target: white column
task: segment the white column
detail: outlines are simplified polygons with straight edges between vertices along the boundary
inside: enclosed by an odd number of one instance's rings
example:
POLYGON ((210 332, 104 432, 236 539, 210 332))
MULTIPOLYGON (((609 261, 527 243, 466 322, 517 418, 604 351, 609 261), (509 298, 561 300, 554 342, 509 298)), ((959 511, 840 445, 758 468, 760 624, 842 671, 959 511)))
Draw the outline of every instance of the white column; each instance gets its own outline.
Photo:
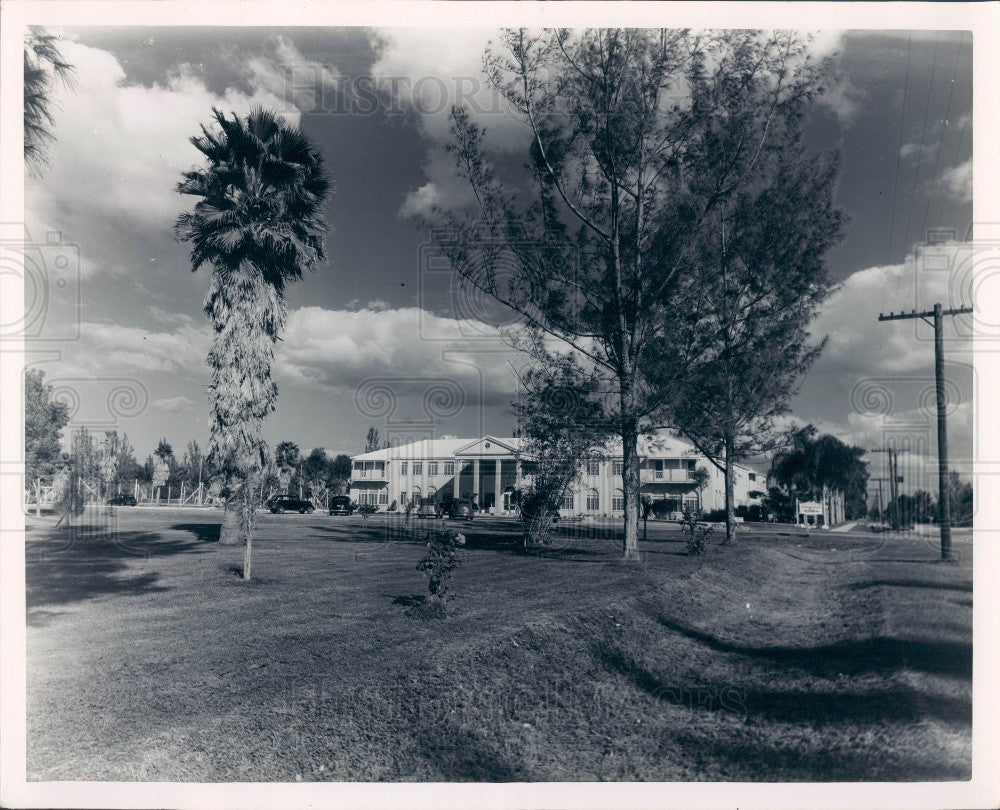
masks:
POLYGON ((494 513, 499 515, 502 505, 502 489, 501 480, 502 460, 498 457, 495 461, 495 485, 494 489, 495 493, 495 502, 494 513))
POLYGON ((453 494, 456 501, 460 496, 460 478, 463 462, 456 458, 453 468, 454 473, 453 480, 453 494))
POLYGON ((472 499, 475 504, 481 508, 481 504, 479 502, 480 476, 480 459, 473 459, 473 495, 472 499))

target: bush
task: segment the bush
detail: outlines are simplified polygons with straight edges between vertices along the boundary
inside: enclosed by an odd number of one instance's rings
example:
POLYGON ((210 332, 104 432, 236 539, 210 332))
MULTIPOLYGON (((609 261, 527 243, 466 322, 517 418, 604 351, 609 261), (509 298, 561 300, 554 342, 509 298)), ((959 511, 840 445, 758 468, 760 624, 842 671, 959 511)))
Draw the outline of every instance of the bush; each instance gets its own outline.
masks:
POLYGON ((702 519, 708 522, 725 522, 726 518, 726 509, 715 509, 703 514, 702 519))
POLYGON ((652 501, 650 505, 650 509, 653 516, 658 519, 667 518, 672 511, 671 504, 665 499, 658 499, 652 501))
POLYGON ((366 520, 369 515, 376 513, 378 510, 376 505, 366 503, 359 506, 357 510, 366 520))
POLYGON ((709 535, 713 532, 713 528, 701 522, 694 513, 686 511, 681 522, 682 528, 686 535, 685 542, 688 555, 697 556, 704 553, 709 535))
POLYGON ((449 581, 452 573, 460 562, 458 548, 466 543, 464 535, 452 530, 428 532, 427 552, 416 568, 428 574, 428 587, 431 602, 443 607, 452 598, 449 592, 449 581))

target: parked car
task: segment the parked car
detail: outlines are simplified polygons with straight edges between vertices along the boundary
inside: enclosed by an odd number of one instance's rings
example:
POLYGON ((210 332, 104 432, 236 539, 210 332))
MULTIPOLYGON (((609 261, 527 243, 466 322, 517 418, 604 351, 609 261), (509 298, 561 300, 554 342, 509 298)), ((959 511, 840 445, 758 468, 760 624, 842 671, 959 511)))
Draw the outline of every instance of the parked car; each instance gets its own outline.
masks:
POLYGON ((442 515, 438 505, 435 501, 428 501, 420 505, 415 512, 416 518, 440 518, 442 515))
POLYGON ((341 514, 344 515, 351 515, 354 510, 350 497, 345 495, 339 495, 330 497, 329 506, 329 515, 336 515, 341 514))
POLYGON ((470 521, 473 520, 476 509, 475 505, 471 501, 465 500, 452 501, 450 510, 448 514, 449 518, 453 519, 470 521))
POLYGON ((316 509, 310 501, 293 498, 288 496, 278 496, 269 501, 267 505, 271 513, 276 514, 287 512, 298 512, 304 514, 311 513, 316 509))
POLYGON ((108 500, 108 505, 115 506, 136 506, 137 504, 136 498, 132 495, 125 493, 119 494, 112 497, 108 500))

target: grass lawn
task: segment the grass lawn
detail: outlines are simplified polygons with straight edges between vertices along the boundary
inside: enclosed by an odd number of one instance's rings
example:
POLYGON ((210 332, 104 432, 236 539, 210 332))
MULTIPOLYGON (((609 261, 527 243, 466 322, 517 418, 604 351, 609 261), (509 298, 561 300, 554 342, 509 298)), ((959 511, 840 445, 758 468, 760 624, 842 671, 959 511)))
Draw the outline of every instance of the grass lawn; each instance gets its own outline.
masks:
POLYGON ((255 542, 256 581, 246 586, 236 575, 243 550, 217 545, 219 511, 120 508, 108 526, 71 535, 35 518, 28 536, 28 778, 34 780, 264 781, 379 780, 962 780, 970 778, 972 574, 970 537, 956 537, 959 564, 941 564, 933 540, 856 534, 747 532, 734 547, 711 543, 704 558, 686 557, 680 532, 651 523, 641 565, 623 565, 614 531, 582 525, 564 527, 552 549, 532 556, 519 552, 514 523, 477 519, 452 584, 456 598, 446 619, 427 618, 411 607, 427 589, 417 566, 425 547, 398 519, 262 514, 255 542))

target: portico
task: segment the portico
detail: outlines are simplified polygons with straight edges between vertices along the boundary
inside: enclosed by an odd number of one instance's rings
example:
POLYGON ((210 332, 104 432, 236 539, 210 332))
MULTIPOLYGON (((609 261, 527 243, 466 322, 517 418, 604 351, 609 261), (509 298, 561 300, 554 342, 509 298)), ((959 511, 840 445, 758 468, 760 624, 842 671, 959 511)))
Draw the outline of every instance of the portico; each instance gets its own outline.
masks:
POLYGON ((455 452, 457 473, 453 485, 453 497, 470 499, 482 510, 501 514, 515 511, 509 495, 522 487, 522 467, 518 443, 487 436, 472 442, 455 452))

